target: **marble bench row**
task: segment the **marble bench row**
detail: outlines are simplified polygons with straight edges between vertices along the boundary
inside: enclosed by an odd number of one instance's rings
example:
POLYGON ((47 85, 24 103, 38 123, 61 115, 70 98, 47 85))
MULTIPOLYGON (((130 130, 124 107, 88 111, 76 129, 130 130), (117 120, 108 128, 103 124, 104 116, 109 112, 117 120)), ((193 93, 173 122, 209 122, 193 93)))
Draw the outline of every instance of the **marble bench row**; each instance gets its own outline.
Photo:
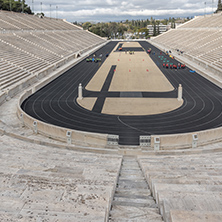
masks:
POLYGON ((139 157, 138 159, 152 193, 159 207, 161 215, 163 216, 165 222, 171 222, 182 221, 183 215, 194 215, 190 218, 196 218, 195 220, 191 219, 187 219, 183 221, 193 221, 197 222, 204 221, 221 221, 216 218, 222 218, 222 194, 221 190, 222 186, 222 177, 221 173, 222 165, 222 155, 219 153, 210 153, 212 154, 200 155, 191 155, 166 157, 139 157), (210 212, 209 217, 213 220, 203 220, 203 215, 207 216, 206 212, 210 212))

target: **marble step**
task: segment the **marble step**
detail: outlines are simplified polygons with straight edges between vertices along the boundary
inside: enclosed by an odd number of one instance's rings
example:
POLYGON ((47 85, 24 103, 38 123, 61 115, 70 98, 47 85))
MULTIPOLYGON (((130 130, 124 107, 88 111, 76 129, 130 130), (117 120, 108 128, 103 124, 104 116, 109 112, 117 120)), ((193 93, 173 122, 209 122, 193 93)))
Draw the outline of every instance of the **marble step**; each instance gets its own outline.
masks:
POLYGON ((126 195, 130 195, 128 194, 132 195, 145 196, 149 196, 151 195, 151 191, 148 189, 135 189, 133 190, 129 188, 124 189, 120 188, 117 188, 115 194, 115 196, 122 195, 122 196, 126 195))
POLYGON ((115 193, 115 198, 119 197, 123 198, 134 199, 153 199, 153 197, 149 195, 145 195, 133 194, 130 192, 125 193, 121 192, 116 193, 118 192, 115 193))
POLYGON ((140 207, 140 208, 129 206, 113 206, 113 210, 110 215, 110 222, 161 222, 163 221, 161 216, 159 213, 158 209, 152 208, 140 207))
POLYGON ((129 170, 127 169, 123 169, 120 174, 121 177, 124 176, 122 177, 126 176, 130 176, 128 177, 132 176, 143 177, 143 175, 140 169, 131 170, 133 169, 129 170))
POLYGON ((143 203, 146 202, 150 202, 151 200, 155 202, 152 197, 153 196, 148 196, 132 195, 120 195, 116 196, 115 194, 114 201, 127 201, 132 202, 136 202, 140 203, 139 202, 143 203))
POLYGON ((123 206, 141 207, 156 208, 158 207, 158 205, 156 204, 154 200, 150 200, 134 199, 121 198, 117 198, 117 201, 115 197, 112 203, 112 206, 118 205, 123 206))
POLYGON ((148 186, 145 180, 129 180, 123 179, 125 180, 119 180, 117 186, 119 188, 123 188, 123 189, 127 188, 136 189, 148 189, 148 186))
POLYGON ((144 179, 144 177, 143 179, 140 175, 136 175, 132 174, 130 175, 119 175, 121 176, 121 180, 125 180, 140 181, 144 179))

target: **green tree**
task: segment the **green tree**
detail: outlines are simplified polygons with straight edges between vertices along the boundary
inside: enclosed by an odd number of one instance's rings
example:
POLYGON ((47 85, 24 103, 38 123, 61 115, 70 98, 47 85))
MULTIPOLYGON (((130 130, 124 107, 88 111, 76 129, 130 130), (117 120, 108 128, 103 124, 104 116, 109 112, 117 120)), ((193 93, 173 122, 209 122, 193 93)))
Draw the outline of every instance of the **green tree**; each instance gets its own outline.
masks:
POLYGON ((156 35, 159 35, 160 33, 159 27, 160 23, 161 22, 157 20, 156 23, 156 35))
MULTIPOLYGON (((160 32, 159 28, 159 24, 161 23, 165 25, 169 24, 171 22, 173 29, 175 26, 175 22, 179 19, 181 23, 181 18, 176 18, 178 19, 172 18, 170 17, 169 19, 155 20, 152 16, 149 21, 149 19, 143 20, 129 20, 118 22, 99 23, 95 24, 91 24, 90 22, 86 22, 83 24, 77 24, 83 27, 85 29, 87 29, 92 32, 103 37, 113 38, 114 37, 122 37, 124 36, 124 32, 129 32, 133 34, 135 33, 144 33, 145 31, 145 38, 149 37, 148 32, 147 25, 153 25, 154 29, 154 36, 158 35, 160 32)), ((144 37, 144 35, 139 36, 139 34, 134 35, 135 38, 144 37)), ((186 18, 182 20, 185 22, 188 19, 186 18)))
POLYGON ((141 28, 137 31, 140 33, 146 33, 141 35, 146 38, 149 36, 149 30, 146 28, 141 28))
POLYGON ((171 23, 171 28, 174 29, 175 29, 175 25, 176 27, 175 22, 175 18, 172 18, 171 23))
POLYGON ((89 30, 90 27, 92 27, 92 24, 89 22, 85 22, 82 27, 83 27, 84 30, 89 30))
POLYGON ((112 22, 109 24, 109 28, 111 32, 111 37, 116 37, 117 32, 118 30, 118 26, 116 22, 112 22))
POLYGON ((154 20, 153 25, 153 36, 156 36, 157 35, 156 22, 154 20))
POLYGON ((168 23, 168 19, 164 19, 162 22, 162 24, 167 25, 168 23))
POLYGON ((2 9, 3 5, 3 0, 0 0, 0 9, 2 9))
POLYGON ((90 31, 96 34, 96 35, 100 35, 101 31, 100 33, 100 26, 96 25, 93 25, 90 29, 90 31))
POLYGON ((118 26, 117 32, 121 35, 123 35, 126 30, 127 32, 127 28, 122 24, 118 26))
POLYGON ((0 10, 4 10, 18 12, 23 12, 25 13, 32 14, 32 12, 30 8, 25 2, 25 0, 17 0, 19 1, 11 0, 0 0, 0 10))

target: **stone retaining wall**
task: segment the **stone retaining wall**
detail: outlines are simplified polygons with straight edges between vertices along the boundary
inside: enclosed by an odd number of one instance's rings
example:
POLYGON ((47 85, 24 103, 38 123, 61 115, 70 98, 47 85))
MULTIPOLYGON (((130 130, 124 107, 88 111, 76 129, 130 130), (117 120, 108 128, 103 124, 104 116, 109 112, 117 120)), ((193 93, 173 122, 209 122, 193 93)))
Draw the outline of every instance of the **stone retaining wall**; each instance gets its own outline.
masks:
MULTIPOLYGON (((210 81, 214 83, 220 87, 222 87, 221 78, 222 80, 222 73, 220 69, 216 67, 215 67, 211 64, 209 64, 204 61, 199 60, 198 58, 194 58, 194 57, 188 54, 185 54, 184 57, 189 59, 191 61, 202 67, 205 71, 206 72, 202 72, 200 69, 197 69, 199 74, 200 74, 206 78, 210 81), (210 72, 214 74, 214 76, 211 76, 205 73, 210 72), (220 80, 218 80, 219 78, 220 80)), ((196 69, 196 67, 192 67, 189 63, 189 67, 195 69, 196 69)), ((180 60, 177 56, 176 59, 180 60)))
POLYGON ((166 150, 185 149, 196 148, 200 146, 207 145, 213 143, 222 141, 222 127, 219 128, 201 131, 190 133, 177 134, 163 135, 156 135, 151 137, 151 147, 155 149, 155 145, 154 138, 158 137, 160 141, 159 146, 159 150, 166 150), (196 139, 194 142, 193 137, 195 135, 196 135, 196 139))
POLYGON ((4 100, 5 102, 6 96, 6 92, 0 92, 0 105, 3 104, 4 100))

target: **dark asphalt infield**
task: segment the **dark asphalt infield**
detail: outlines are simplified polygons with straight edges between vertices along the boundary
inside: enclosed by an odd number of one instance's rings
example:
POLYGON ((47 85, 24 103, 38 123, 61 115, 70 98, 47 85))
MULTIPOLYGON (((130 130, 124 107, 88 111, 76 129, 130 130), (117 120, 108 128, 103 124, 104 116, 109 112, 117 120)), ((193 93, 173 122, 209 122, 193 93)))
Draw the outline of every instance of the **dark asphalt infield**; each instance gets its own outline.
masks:
POLYGON ((123 43, 120 43, 117 48, 115 52, 120 52, 119 48, 120 49, 121 47, 121 51, 124 52, 129 52, 127 53, 132 52, 139 51, 143 51, 145 50, 141 47, 123 47, 123 43))
POLYGON ((139 145, 139 135, 151 135, 172 134, 192 132, 215 128, 222 126, 222 90, 217 86, 198 74, 199 73, 191 73, 188 68, 176 70, 163 68, 162 65, 163 61, 161 56, 165 56, 170 63, 178 64, 178 61, 168 57, 162 53, 158 49, 146 42, 141 41, 140 44, 146 51, 151 47, 153 52, 149 55, 155 63, 174 87, 176 89, 171 92, 162 92, 158 93, 150 92, 108 92, 108 87, 111 81, 113 74, 112 69, 101 92, 95 92, 84 90, 83 93, 84 97, 98 97, 95 105, 92 111, 87 110, 80 106, 76 103, 79 82, 85 87, 95 74, 106 58, 105 55, 110 53, 119 42, 111 42, 96 52, 96 55, 103 54, 101 63, 87 62, 84 60, 44 87, 31 96, 22 104, 22 108, 26 113, 35 118, 47 123, 76 130, 99 133, 112 134, 120 136, 119 145, 139 145), (170 112, 154 115, 132 116, 122 116, 102 114, 101 112, 104 101, 106 97, 141 97, 152 98, 156 97, 167 98, 176 98, 177 94, 177 88, 180 83, 183 87, 183 105, 179 108, 170 112))

